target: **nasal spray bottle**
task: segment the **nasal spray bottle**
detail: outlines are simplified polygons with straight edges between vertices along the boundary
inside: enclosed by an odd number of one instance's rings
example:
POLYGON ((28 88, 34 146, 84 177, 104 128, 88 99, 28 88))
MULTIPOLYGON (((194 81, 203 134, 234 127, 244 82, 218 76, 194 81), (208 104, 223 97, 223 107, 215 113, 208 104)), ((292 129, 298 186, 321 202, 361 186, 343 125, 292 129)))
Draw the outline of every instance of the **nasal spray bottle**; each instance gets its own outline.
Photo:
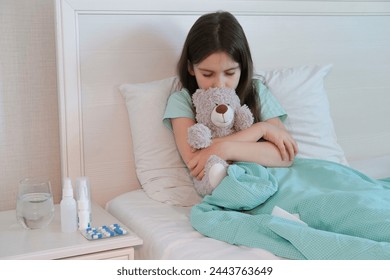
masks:
POLYGON ((91 207, 90 190, 90 186, 89 181, 87 177, 80 177, 76 179, 77 196, 78 218, 78 229, 80 230, 84 230, 89 227, 91 226, 91 207))
POLYGON ((73 191, 72 184, 70 178, 64 178, 63 183, 62 195, 62 199, 60 203, 61 221, 61 228, 62 232, 75 232, 77 229, 77 211, 76 202, 73 196, 73 191))

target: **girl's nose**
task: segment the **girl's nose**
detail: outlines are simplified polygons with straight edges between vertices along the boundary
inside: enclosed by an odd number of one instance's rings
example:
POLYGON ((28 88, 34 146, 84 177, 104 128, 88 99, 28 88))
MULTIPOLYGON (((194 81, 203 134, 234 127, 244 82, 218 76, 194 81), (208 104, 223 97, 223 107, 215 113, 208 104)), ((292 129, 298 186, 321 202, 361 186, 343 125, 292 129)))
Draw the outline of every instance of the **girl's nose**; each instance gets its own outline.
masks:
POLYGON ((218 77, 220 78, 216 78, 214 82, 213 87, 220 88, 224 87, 225 86, 224 81, 222 77, 218 77))
POLYGON ((220 88, 225 87, 225 80, 223 76, 217 75, 219 76, 215 77, 213 85, 213 87, 220 88))

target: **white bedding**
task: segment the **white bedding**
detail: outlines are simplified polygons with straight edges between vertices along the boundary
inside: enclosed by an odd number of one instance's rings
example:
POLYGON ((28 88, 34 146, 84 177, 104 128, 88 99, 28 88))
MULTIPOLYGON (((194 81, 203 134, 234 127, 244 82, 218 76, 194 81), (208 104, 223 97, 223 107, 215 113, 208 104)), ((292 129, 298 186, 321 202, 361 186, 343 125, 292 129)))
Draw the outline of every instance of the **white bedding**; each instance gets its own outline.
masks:
POLYGON ((108 211, 143 239, 143 245, 136 248, 135 255, 136 259, 203 259, 282 259, 265 250, 240 246, 236 246, 220 241, 205 237, 193 229, 190 223, 189 218, 190 207, 183 207, 173 206, 152 200, 147 196, 143 190, 136 190, 120 195, 107 203, 106 208, 108 211))
POLYGON ((390 177, 390 155, 382 155, 384 156, 373 157, 365 159, 355 160, 349 160, 349 165, 353 168, 360 171, 369 176, 377 179, 390 177))
MULTIPOLYGON (((107 203, 106 209, 128 227, 132 229, 135 233, 143 239, 143 245, 136 248, 135 259, 246 259, 282 259, 267 251, 262 249, 231 245, 224 242, 205 237, 193 229, 190 223, 189 218, 190 207, 185 207, 173 206, 158 202, 149 198, 142 189, 125 193, 113 199, 107 203)), ((390 177, 390 155, 363 160, 349 161, 350 166, 372 177, 379 178, 390 177)))

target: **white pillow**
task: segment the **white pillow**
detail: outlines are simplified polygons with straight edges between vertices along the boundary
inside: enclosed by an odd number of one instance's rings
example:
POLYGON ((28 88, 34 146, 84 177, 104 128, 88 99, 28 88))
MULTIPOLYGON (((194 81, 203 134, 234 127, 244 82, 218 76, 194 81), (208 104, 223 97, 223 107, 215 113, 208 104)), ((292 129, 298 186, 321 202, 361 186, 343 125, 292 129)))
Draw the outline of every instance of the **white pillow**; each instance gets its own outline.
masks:
POLYGON ((323 159, 347 165, 347 161, 344 153, 337 140, 333 122, 330 114, 329 103, 324 86, 324 79, 331 69, 333 65, 317 66, 310 66, 306 66, 259 72, 258 74, 264 77, 264 82, 286 111, 288 115, 285 125, 299 145, 299 150, 298 157, 323 159))
POLYGON ((120 90, 125 99, 129 116, 136 170, 137 175, 140 182, 147 195, 153 199, 162 202, 173 205, 182 206, 191 206, 201 201, 194 188, 192 179, 188 171, 177 150, 173 134, 164 126, 162 121, 168 97, 172 91, 176 89, 178 83, 176 78, 169 78, 163 80, 140 84, 125 84, 120 86, 120 90))

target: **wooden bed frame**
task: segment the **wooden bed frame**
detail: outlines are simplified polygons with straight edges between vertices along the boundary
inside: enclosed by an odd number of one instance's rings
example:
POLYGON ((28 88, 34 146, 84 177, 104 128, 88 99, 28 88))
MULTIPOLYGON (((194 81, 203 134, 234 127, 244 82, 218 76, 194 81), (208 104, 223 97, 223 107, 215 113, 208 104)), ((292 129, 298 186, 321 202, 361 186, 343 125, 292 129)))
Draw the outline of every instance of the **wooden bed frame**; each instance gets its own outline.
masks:
POLYGON ((161 1, 157 0, 131 1, 121 1, 57 0, 57 54, 61 141, 62 175, 74 178, 84 175, 91 179, 93 200, 104 206, 107 201, 120 194, 140 187, 135 171, 128 117, 124 101, 118 90, 118 86, 123 83, 146 82, 175 75, 175 66, 188 30, 197 18, 204 13, 219 10, 226 10, 235 14, 245 29, 251 48, 256 68, 266 69, 313 64, 333 64, 334 68, 325 82, 338 139, 349 160, 357 160, 390 154, 390 132, 387 115, 390 102, 390 38, 388 33, 390 29, 390 2, 374 1, 216 1, 161 1))

